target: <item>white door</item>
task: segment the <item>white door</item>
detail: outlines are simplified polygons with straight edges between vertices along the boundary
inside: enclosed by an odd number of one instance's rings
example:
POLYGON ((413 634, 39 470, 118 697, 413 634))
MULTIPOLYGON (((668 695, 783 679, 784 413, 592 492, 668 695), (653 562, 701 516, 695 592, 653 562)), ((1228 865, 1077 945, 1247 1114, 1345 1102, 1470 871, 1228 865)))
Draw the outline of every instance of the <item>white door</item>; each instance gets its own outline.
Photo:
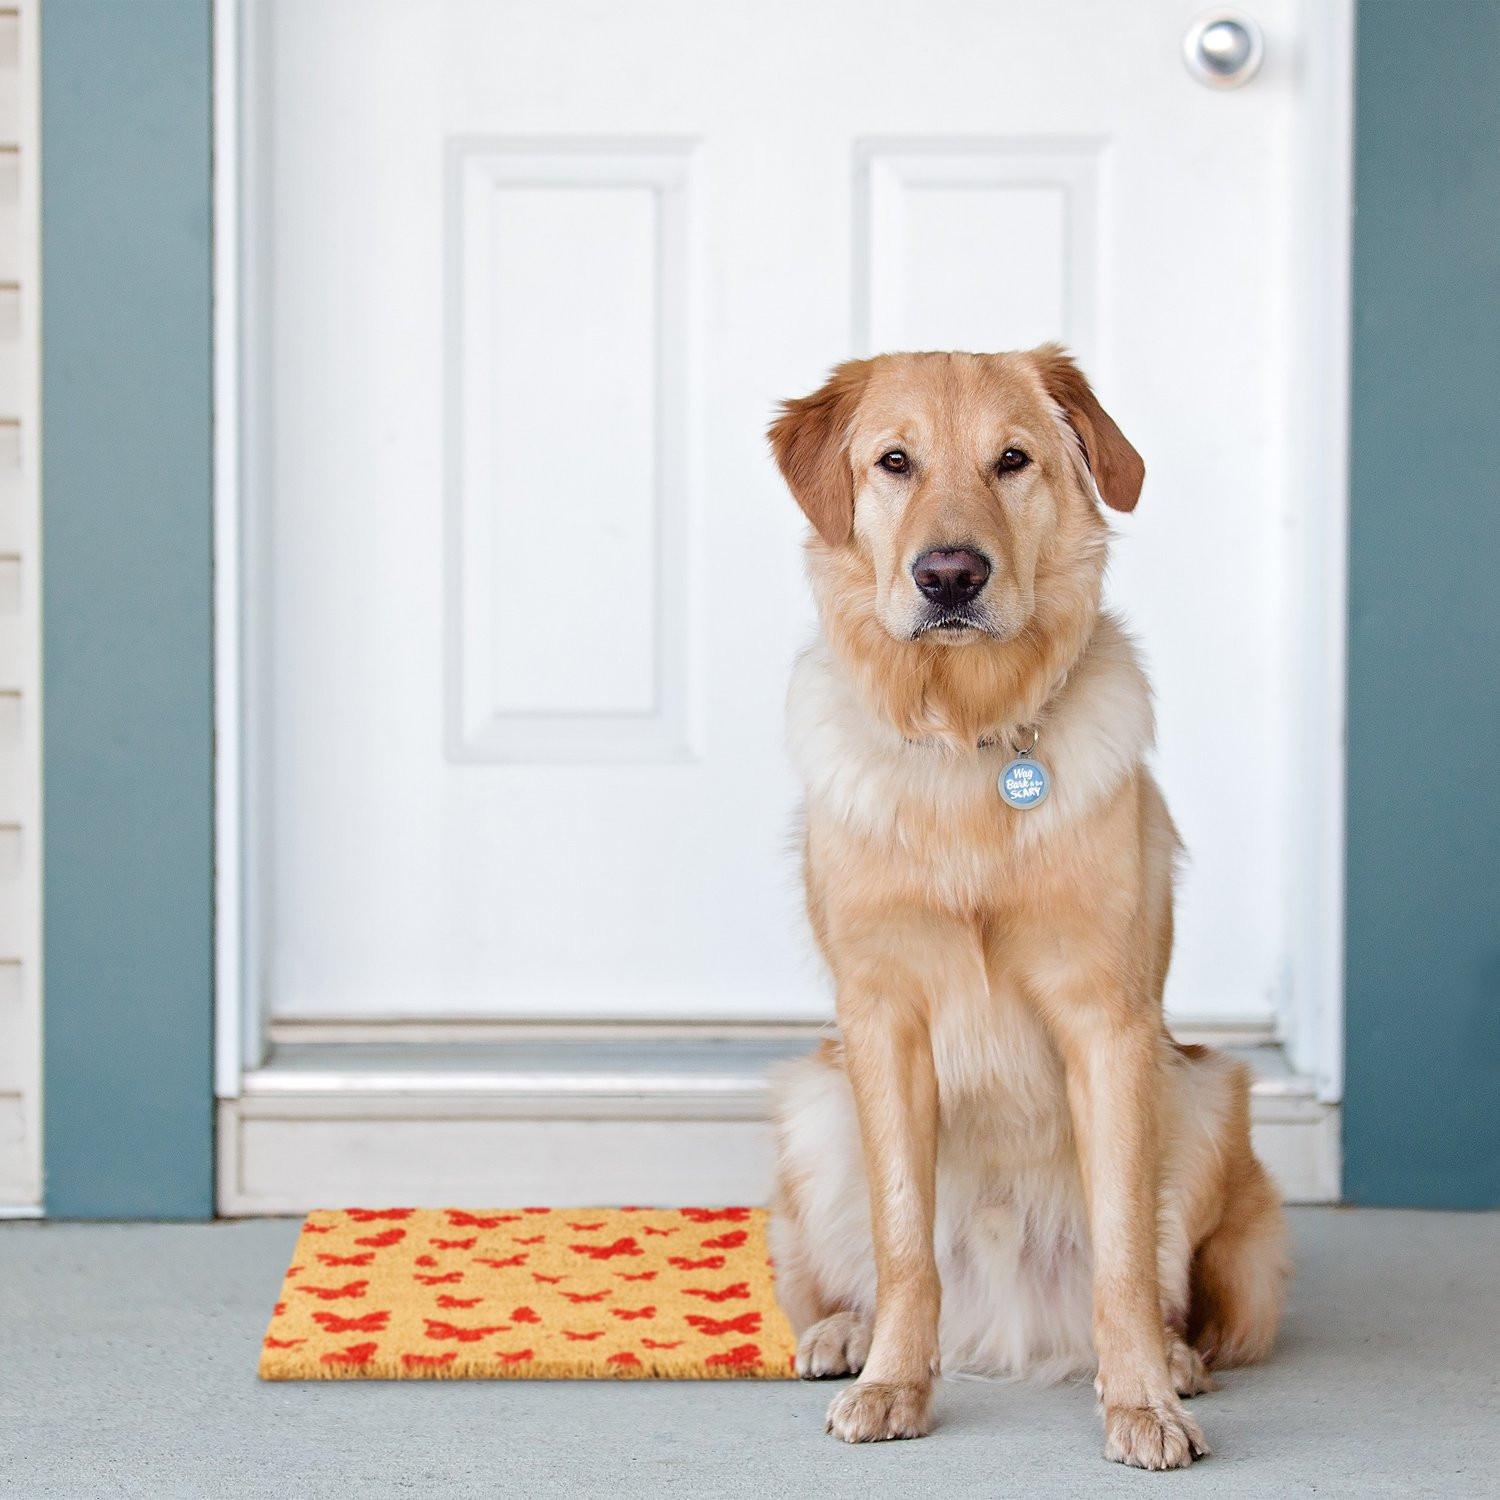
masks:
POLYGON ((247 123, 259 161, 247 221, 259 287, 249 330, 259 382, 254 731, 261 987, 274 1017, 787 1018, 826 1015, 831 1004, 802 923, 782 703, 790 662, 813 626, 800 570, 803 524, 770 463, 762 434, 778 397, 808 392, 835 360, 876 349, 1071 344, 1149 468, 1140 510, 1118 522, 1111 592, 1144 642, 1160 703, 1160 772, 1189 849, 1170 1002, 1178 1016, 1267 1019, 1282 1000, 1295 944, 1294 778, 1308 644, 1295 611, 1315 494, 1295 461, 1324 415, 1306 402, 1300 268, 1310 251, 1297 157, 1319 151, 1315 6, 1255 0, 1267 62, 1249 87, 1216 92, 1188 75, 1180 45, 1198 1, 772 0, 721 6, 694 0, 283 0, 259 12, 247 123))

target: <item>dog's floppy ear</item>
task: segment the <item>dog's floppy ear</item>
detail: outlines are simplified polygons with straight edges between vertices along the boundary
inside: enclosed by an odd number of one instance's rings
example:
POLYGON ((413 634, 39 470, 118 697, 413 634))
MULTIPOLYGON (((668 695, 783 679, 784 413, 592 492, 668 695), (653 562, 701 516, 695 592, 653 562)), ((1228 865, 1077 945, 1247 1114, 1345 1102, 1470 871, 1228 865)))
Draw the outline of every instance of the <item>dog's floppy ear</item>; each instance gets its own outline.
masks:
POLYGON ((1102 500, 1112 508, 1129 513, 1136 506, 1144 480, 1145 468, 1142 459, 1098 401, 1086 377, 1061 346, 1049 343, 1036 350, 1033 356, 1049 395, 1058 404, 1080 443, 1102 500))
POLYGON ((869 371, 869 361, 849 361, 835 368, 822 388, 807 397, 782 402, 781 414, 768 430, 777 465, 796 500, 823 541, 833 547, 848 542, 853 526, 854 488, 848 450, 849 432, 869 371))

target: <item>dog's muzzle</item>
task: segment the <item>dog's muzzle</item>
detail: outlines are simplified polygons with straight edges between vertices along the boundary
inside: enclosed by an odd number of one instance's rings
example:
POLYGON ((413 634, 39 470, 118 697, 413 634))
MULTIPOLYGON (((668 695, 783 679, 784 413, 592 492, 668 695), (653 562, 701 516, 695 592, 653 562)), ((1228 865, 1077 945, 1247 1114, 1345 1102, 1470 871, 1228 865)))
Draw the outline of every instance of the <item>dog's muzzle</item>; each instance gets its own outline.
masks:
POLYGON ((916 559, 911 569, 914 582, 928 604, 914 632, 915 637, 935 631, 952 632, 989 629, 989 623, 980 609, 972 607, 990 578, 991 564, 981 553, 967 548, 941 548, 927 551, 916 559))

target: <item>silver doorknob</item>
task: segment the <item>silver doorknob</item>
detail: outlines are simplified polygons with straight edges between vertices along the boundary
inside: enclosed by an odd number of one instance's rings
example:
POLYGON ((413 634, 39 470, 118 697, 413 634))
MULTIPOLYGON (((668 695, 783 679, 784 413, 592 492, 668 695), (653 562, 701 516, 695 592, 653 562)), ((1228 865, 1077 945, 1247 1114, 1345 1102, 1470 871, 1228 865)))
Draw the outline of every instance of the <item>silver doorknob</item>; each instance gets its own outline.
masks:
POLYGON ((1223 89, 1239 88, 1255 76, 1263 60, 1264 44, 1260 27, 1253 19, 1237 11, 1222 10, 1202 14, 1189 28, 1183 40, 1184 59, 1190 73, 1207 86, 1223 89))

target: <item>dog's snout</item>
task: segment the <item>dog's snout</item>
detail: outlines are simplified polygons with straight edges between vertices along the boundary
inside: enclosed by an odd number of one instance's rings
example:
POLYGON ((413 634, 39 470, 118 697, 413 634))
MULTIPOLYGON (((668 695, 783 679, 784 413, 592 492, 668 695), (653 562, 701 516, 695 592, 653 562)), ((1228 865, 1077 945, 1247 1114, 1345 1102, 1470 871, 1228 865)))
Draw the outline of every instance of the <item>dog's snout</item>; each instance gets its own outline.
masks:
POLYGON ((981 554, 967 549, 933 549, 922 554, 913 565, 912 574, 917 587, 925 597, 941 605, 957 605, 970 602, 980 593, 990 575, 990 564, 981 554))

